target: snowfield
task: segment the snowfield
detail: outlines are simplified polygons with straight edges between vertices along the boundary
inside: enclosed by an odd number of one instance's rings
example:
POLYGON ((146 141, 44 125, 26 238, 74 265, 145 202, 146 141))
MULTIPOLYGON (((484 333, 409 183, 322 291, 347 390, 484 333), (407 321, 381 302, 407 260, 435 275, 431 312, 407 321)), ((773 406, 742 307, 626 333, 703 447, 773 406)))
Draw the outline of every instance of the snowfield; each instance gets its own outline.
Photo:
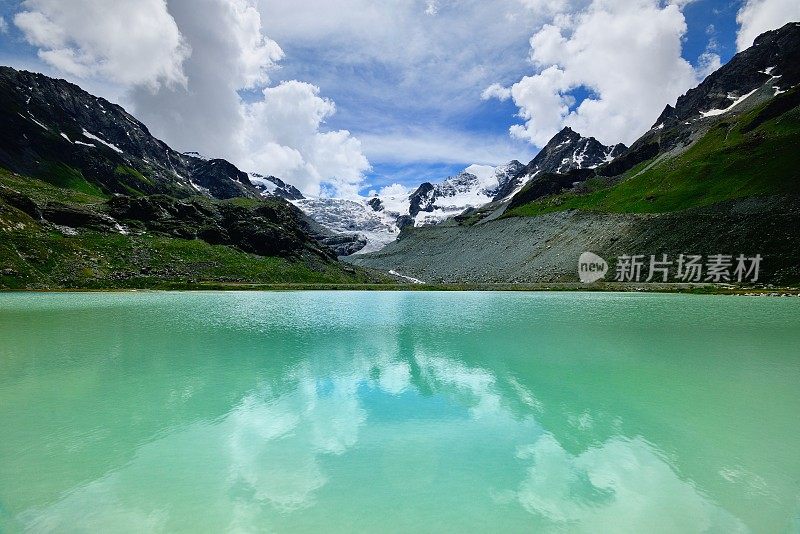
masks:
MULTIPOLYGON (((400 217, 411 217, 411 197, 416 190, 395 183, 368 196, 353 199, 333 198, 309 198, 292 201, 295 205, 321 225, 336 233, 363 235, 367 240, 367 245, 356 254, 375 252, 396 240, 400 232, 400 217), (381 203, 377 210, 367 203, 377 198, 381 203)), ((480 165, 471 165, 460 173, 434 185, 432 191, 418 196, 421 210, 411 218, 414 226, 428 226, 438 224, 449 218, 460 214, 470 207, 479 207, 491 202, 499 187, 508 180, 522 165, 515 162, 495 167, 480 165)))

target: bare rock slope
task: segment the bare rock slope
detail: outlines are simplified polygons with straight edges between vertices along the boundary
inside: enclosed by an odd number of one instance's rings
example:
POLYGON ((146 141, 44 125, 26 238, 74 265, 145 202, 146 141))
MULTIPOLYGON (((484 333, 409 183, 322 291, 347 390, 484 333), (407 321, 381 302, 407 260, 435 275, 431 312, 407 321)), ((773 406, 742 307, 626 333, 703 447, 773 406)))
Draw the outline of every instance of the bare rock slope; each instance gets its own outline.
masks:
POLYGON ((796 283, 800 278, 800 266, 796 261, 796 252, 800 247, 800 235, 796 230, 800 224, 800 199, 775 197, 743 199, 674 213, 650 214, 600 213, 571 210, 532 217, 505 218, 471 226, 439 226, 416 228, 405 231, 401 239, 376 253, 348 258, 348 262, 361 266, 396 272, 430 283, 499 283, 578 282, 577 265, 579 256, 587 250, 606 258, 613 270, 617 256, 638 254, 645 255, 667 253, 671 258, 681 254, 763 255, 765 259, 760 281, 770 283, 796 283))

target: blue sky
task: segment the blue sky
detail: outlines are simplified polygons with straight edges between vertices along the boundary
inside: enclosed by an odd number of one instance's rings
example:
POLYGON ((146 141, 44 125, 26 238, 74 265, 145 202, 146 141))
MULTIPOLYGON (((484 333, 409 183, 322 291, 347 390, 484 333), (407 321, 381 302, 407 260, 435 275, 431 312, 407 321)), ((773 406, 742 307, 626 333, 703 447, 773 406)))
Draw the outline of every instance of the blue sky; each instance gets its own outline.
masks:
POLYGON ((648 129, 663 107, 703 78, 709 68, 729 60, 745 38, 800 16, 796 0, 384 0, 118 0, 110 3, 91 0, 6 0, 0 3, 0 62, 70 79, 90 91, 120 103, 149 125, 153 132, 180 150, 197 150, 230 159, 247 170, 278 175, 314 195, 322 190, 349 197, 398 183, 411 188, 424 181, 438 181, 473 164, 498 165, 515 158, 527 163, 552 134, 566 125, 606 143, 629 142, 648 129))
MULTIPOLYGON (((328 80, 341 74, 336 64, 330 64, 325 56, 317 56, 314 49, 293 48, 292 41, 279 41, 287 55, 287 61, 277 76, 284 79, 313 79, 325 95, 336 101, 338 112, 328 123, 329 128, 349 128, 357 137, 383 125, 382 120, 362 120, 363 114, 362 107, 369 106, 386 116, 386 122, 425 127, 439 127, 444 122, 449 129, 475 136, 484 136, 491 139, 508 139, 508 154, 527 163, 540 149, 527 142, 507 138, 509 127, 519 121, 517 106, 510 100, 480 100, 478 93, 474 94, 467 111, 458 113, 399 105, 391 100, 392 94, 370 95, 365 98, 337 80, 328 80)), ((724 63, 736 52, 736 15, 741 3, 710 0, 700 0, 687 6, 683 10, 688 28, 683 41, 682 57, 694 65, 713 39, 717 44, 715 49, 724 63)), ((368 174, 368 184, 362 189, 362 193, 396 182, 412 185, 425 181, 436 181, 460 171, 472 163, 498 164, 504 161, 467 159, 442 162, 403 162, 383 161, 379 158, 370 158, 372 169, 368 174)), ((530 47, 528 34, 522 34, 507 48, 506 54, 516 57, 516 69, 511 71, 512 76, 500 82, 514 82, 514 74, 521 76, 532 71, 528 59, 530 47)), ((365 72, 345 72, 342 77, 360 76, 369 79, 373 77, 391 79, 393 73, 384 71, 379 68, 365 72)), ((589 92, 586 88, 579 88, 573 92, 578 105, 589 92)), ((654 119, 660 110, 654 110, 654 119)))

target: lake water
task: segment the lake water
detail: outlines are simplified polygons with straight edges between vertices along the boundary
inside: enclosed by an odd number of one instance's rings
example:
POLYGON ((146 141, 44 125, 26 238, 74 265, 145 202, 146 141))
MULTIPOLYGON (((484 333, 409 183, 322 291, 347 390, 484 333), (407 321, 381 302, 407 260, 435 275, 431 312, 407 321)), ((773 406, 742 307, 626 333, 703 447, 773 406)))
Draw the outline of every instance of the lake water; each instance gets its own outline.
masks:
POLYGON ((585 293, 457 293, 239 292, 229 293, 0 294, 0 532, 396 532, 796 532, 800 530, 800 299, 585 293))

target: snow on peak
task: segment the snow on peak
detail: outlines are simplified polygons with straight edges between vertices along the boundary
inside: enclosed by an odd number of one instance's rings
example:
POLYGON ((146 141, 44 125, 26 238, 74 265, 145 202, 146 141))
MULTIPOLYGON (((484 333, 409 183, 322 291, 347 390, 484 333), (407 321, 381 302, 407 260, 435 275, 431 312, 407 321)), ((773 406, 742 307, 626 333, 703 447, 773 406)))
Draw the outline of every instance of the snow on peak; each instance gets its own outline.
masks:
POLYGON ((407 187, 396 183, 389 186, 385 186, 379 192, 369 195, 372 197, 377 197, 381 202, 384 207, 384 210, 390 213, 395 213, 401 215, 405 215, 409 213, 410 203, 409 197, 413 191, 407 187))
POLYGON ((463 172, 478 177, 479 185, 485 189, 496 188, 498 184, 497 173, 498 167, 494 167, 483 165, 473 164, 466 168, 463 172))
MULTIPOLYGON (((497 167, 475 164, 468 166, 460 173, 435 184, 427 183, 417 189, 398 184, 393 184, 370 192, 367 197, 345 198, 309 198, 292 201, 296 206, 321 225, 336 233, 349 234, 358 234, 366 238, 368 245, 356 254, 378 251, 396 239, 404 225, 422 226, 436 224, 462 213, 469 208, 476 208, 491 202, 499 187, 507 182, 524 166, 516 160, 497 167)), ((251 181, 258 182, 258 176, 251 175, 251 181)))
MULTIPOLYGON (((267 179, 260 174, 252 173, 248 173, 248 178, 254 185, 258 185, 264 191, 269 194, 274 193, 278 186, 273 182, 267 179)), ((184 153, 188 155, 193 153, 184 153)))
POLYGON ((187 156, 203 160, 203 161, 207 161, 210 159, 196 151, 189 151, 182 153, 186 156, 187 156))

